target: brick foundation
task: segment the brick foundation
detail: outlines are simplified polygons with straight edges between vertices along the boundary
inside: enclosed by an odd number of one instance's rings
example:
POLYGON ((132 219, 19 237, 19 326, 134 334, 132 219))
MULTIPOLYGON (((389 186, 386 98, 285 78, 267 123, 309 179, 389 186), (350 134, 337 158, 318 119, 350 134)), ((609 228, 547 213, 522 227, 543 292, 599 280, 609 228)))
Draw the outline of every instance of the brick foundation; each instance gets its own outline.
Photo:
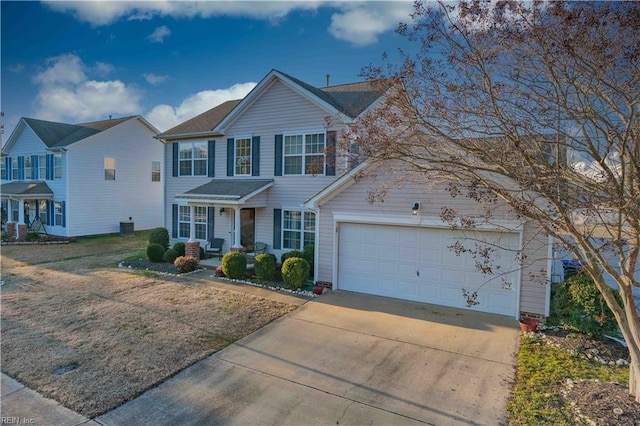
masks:
POLYGON ((16 223, 14 222, 7 222, 6 225, 6 230, 7 234, 11 239, 15 239, 16 235, 16 223))
POLYGON ((196 259, 200 259, 200 242, 196 241, 194 242, 185 242, 185 256, 192 257, 196 259))
POLYGON ((26 224, 18 224, 18 235, 17 240, 20 241, 26 241, 27 231, 28 233, 28 228, 26 224))
POLYGON ((232 252, 246 253, 246 251, 247 251, 245 247, 238 247, 240 248, 231 247, 230 250, 232 252))

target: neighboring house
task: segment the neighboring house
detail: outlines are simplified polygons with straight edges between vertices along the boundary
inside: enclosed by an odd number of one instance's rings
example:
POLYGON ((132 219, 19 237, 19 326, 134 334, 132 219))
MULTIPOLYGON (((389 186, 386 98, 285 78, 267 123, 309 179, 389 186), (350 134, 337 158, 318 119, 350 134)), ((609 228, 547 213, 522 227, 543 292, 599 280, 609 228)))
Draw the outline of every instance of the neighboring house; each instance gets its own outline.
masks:
POLYGON ((78 236, 119 232, 121 222, 133 222, 136 229, 149 229, 163 225, 163 145, 154 138, 159 132, 140 115, 80 124, 69 124, 26 118, 22 118, 3 147, 0 175, 2 182, 0 189, 4 219, 13 226, 7 228, 26 229, 61 236, 78 236))
MULTIPOLYGON (((336 150, 336 140, 343 129, 365 111, 376 106, 382 94, 374 91, 365 83, 316 88, 273 69, 244 99, 225 103, 157 136, 165 143, 166 184, 165 205, 166 224, 173 241, 198 241, 203 246, 210 238, 224 238, 224 250, 253 251, 256 242, 266 243, 268 251, 279 257, 284 251, 299 250, 311 243, 315 248, 315 280, 330 283, 334 288, 457 307, 465 307, 462 289, 473 291, 486 280, 475 272, 473 260, 455 256, 449 248, 457 235, 440 220, 441 207, 453 203, 445 188, 433 188, 426 184, 391 191, 384 203, 368 204, 367 190, 380 183, 364 179, 358 182, 353 175, 368 165, 354 165, 350 154, 336 150), (412 208, 416 202, 419 208, 415 215, 412 208)), ((499 261, 508 272, 509 289, 501 279, 484 284, 478 295, 479 303, 472 309, 516 317, 520 315, 544 316, 548 314, 549 288, 529 276, 548 266, 548 238, 537 235, 525 254, 538 260, 521 270, 512 254, 499 253, 499 261)), ((516 250, 535 234, 535 230, 505 213, 504 222, 510 226, 509 232, 492 228, 483 229, 477 237, 500 242, 516 250)), ((474 203, 454 199, 461 209, 474 210, 474 203)))

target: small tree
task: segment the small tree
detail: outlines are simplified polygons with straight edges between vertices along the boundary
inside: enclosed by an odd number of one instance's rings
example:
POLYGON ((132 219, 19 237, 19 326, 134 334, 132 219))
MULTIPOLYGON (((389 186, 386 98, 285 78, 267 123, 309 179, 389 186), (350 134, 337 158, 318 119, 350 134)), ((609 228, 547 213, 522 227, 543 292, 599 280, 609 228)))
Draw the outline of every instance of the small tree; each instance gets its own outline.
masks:
MULTIPOLYGON (((485 207, 501 202, 523 221, 537 226, 572 254, 582 265, 613 314, 629 348, 631 358, 629 391, 640 403, 640 321, 632 292, 640 284, 636 279, 639 265, 640 241, 640 2, 489 2, 463 1, 456 3, 416 3, 412 21, 399 26, 398 33, 417 45, 411 52, 402 52, 402 63, 367 67, 363 72, 379 90, 387 91, 384 101, 358 119, 346 136, 357 143, 363 156, 376 166, 367 168, 368 173, 398 165, 419 180, 446 184, 452 196, 466 196, 479 203, 485 223, 491 221, 494 210, 485 207), (621 299, 617 300, 605 277, 616 283, 621 299)), ((478 219, 462 217, 453 209, 443 205, 442 218, 456 227, 474 228, 478 219)), ((371 199, 384 195, 384 185, 371 199)))
POLYGON ((166 251, 169 246, 169 234, 167 228, 155 228, 150 232, 149 237, 149 244, 158 244, 162 246, 166 251))

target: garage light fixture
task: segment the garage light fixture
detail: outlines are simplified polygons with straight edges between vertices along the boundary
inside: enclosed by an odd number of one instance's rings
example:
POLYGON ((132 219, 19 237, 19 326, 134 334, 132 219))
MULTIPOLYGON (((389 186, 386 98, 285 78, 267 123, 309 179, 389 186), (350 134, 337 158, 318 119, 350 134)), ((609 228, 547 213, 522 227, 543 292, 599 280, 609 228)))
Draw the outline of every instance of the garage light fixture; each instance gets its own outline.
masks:
POLYGON ((225 212, 225 208, 223 207, 219 209, 219 215, 222 216, 225 212))
POLYGON ((412 211, 413 215, 417 215, 420 208, 420 203, 415 201, 412 207, 412 211))

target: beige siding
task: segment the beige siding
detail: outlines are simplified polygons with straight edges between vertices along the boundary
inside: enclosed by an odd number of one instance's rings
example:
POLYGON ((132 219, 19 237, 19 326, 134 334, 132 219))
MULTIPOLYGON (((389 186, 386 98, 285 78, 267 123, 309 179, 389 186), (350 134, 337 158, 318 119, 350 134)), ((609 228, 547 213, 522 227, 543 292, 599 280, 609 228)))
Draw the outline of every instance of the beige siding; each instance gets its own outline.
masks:
MULTIPOLYGON (((379 174, 376 178, 366 177, 346 188, 332 199, 320 206, 320 230, 318 253, 318 280, 331 282, 333 277, 336 230, 334 214, 353 214, 357 216, 376 215, 383 221, 391 217, 400 221, 419 226, 447 226, 440 218, 441 208, 445 206, 452 208, 462 215, 478 216, 478 203, 462 195, 453 198, 443 185, 418 184, 411 179, 405 179, 402 187, 392 187, 384 197, 384 202, 378 201, 371 204, 366 200, 369 190, 378 190, 383 182, 389 182, 384 175, 379 174), (420 218, 413 217, 411 208, 414 202, 420 202, 420 218)), ((523 241, 528 242, 525 251, 526 259, 521 274, 520 310, 532 313, 544 314, 545 307, 546 285, 529 277, 533 273, 540 276, 542 269, 546 269, 547 261, 547 237, 541 233, 535 233, 533 226, 524 226, 523 241)), ((518 223, 508 209, 503 207, 494 209, 492 221, 500 220, 500 224, 512 229, 517 227, 518 223)))

